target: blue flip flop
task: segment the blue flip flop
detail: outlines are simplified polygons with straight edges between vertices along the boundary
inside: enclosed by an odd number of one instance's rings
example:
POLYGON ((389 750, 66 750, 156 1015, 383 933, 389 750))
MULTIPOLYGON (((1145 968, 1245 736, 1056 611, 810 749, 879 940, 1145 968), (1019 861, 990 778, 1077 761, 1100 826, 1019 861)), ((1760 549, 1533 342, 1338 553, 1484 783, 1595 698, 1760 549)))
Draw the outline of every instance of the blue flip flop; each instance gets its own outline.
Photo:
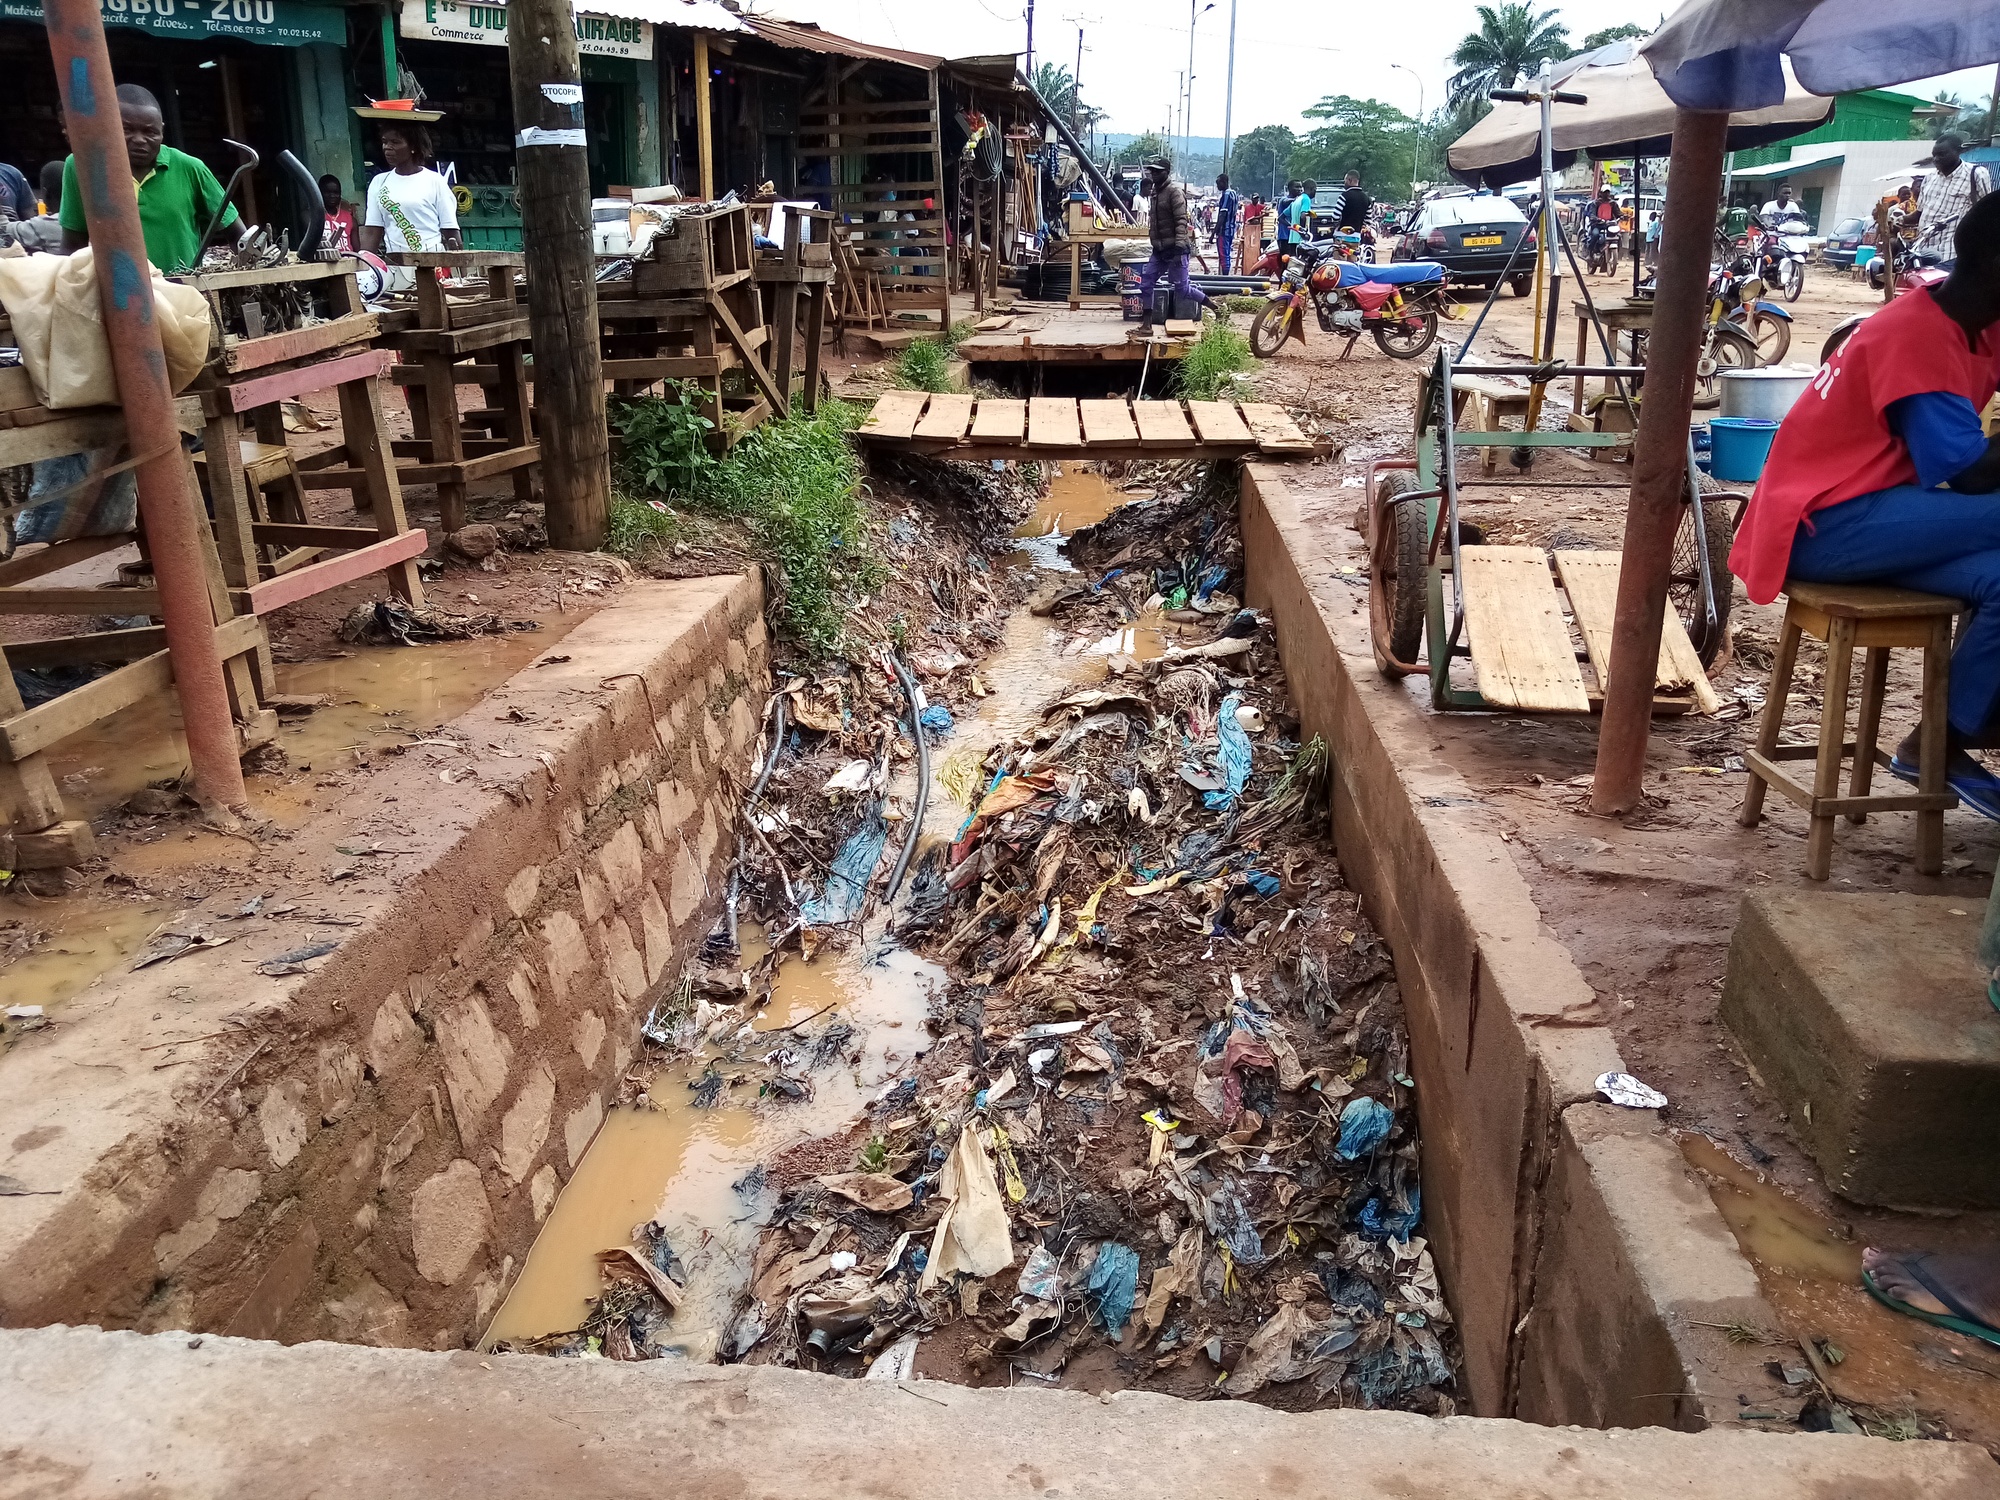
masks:
MULTIPOLYGON (((1949 758, 1947 765, 1946 786, 1969 808, 1990 819, 2000 821, 2000 778, 1961 750, 1949 758)), ((1919 780, 1919 768, 1899 755, 1892 757, 1889 767, 1890 773, 1914 786, 1919 780)))
POLYGON ((1942 1328, 2000 1347, 2000 1330, 1987 1325, 1925 1271, 1922 1264, 1929 1256, 1923 1253, 1899 1259, 1901 1266, 1943 1306, 1950 1310, 1949 1314, 1936 1314, 1915 1307, 1889 1294, 1875 1281, 1872 1272, 1864 1271, 1862 1277, 1864 1287, 1876 1300, 1892 1310, 1942 1328))

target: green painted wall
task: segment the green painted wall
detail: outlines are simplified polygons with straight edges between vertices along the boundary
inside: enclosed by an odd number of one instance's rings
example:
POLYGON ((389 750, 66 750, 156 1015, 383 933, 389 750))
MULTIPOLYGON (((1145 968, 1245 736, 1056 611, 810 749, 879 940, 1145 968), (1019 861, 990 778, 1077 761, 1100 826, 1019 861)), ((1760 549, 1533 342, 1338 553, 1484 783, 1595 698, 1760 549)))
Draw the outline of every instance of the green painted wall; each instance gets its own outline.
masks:
POLYGON ((328 43, 283 49, 293 69, 298 120, 298 155, 316 177, 330 172, 341 178, 349 197, 359 201, 354 121, 348 97, 343 48, 328 43))
POLYGON ((1781 143, 1735 153, 1735 167, 1742 169, 1789 161, 1794 147, 1829 142, 1890 141, 1914 138, 1912 122, 1913 111, 1926 103, 1921 99, 1884 90, 1871 90, 1839 95, 1833 117, 1819 127, 1781 143))

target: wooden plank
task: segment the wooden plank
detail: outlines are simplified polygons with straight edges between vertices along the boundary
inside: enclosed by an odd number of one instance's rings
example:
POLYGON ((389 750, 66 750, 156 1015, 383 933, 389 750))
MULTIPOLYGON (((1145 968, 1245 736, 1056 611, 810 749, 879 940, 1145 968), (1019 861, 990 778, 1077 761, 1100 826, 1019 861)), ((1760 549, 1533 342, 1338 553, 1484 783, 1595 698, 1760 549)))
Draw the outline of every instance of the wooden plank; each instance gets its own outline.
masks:
POLYGON ((1157 400, 1153 401, 1134 400, 1132 410, 1141 443, 1146 447, 1161 446, 1187 447, 1196 445, 1197 439, 1178 401, 1157 400))
POLYGON ((13 668, 38 669, 64 665, 129 661, 145 657, 165 648, 164 627, 151 626, 7 643, 4 648, 8 666, 13 668))
POLYGON ((1195 427, 1204 443, 1254 443, 1254 434, 1232 404, 1224 402, 1208 402, 1188 401, 1187 409, 1195 427))
POLYGON ((349 257, 337 261, 321 263, 299 263, 237 271, 214 271, 191 274, 171 279, 205 292, 254 286, 321 280, 356 273, 360 262, 349 257))
POLYGON ((1027 417, 1026 402, 1021 400, 983 399, 977 401, 969 436, 973 441, 1018 442, 1024 437, 1027 417))
POLYGON ((0 587, 14 586, 30 579, 63 569, 105 552, 119 549, 132 544, 137 534, 120 534, 110 536, 67 539, 44 546, 35 551, 20 554, 0 564, 0 587))
POLYGON ((18 615, 157 616, 161 613, 158 592, 152 588, 14 588, 0 589, 0 615, 18 615))
POLYGON ((889 391, 881 396, 858 430, 860 436, 892 439, 908 439, 912 436, 929 397, 925 391, 889 391))
POLYGON ((392 568, 396 564, 422 555, 428 547, 428 534, 419 528, 255 585, 248 591, 252 614, 259 616, 357 579, 392 568))
POLYGON ((1081 435, 1076 401, 1066 398, 1033 398, 1028 401, 1028 447, 1074 447, 1080 445, 1081 435))
POLYGON ((374 339, 378 332, 378 320, 374 314, 348 315, 308 327, 225 344, 222 350, 222 367, 231 372, 260 368, 297 359, 329 348, 374 339))
POLYGON ((1202 331, 1202 325, 1199 319, 1170 319, 1165 320, 1163 328, 1164 335, 1169 338, 1198 338, 1202 331))
POLYGON ((974 411, 974 398, 967 394, 941 393, 932 395, 925 413, 914 430, 913 436, 918 439, 957 442, 965 436, 974 411))
POLYGON ((1240 411, 1262 452, 1312 452, 1314 447, 1312 441, 1303 434, 1282 406, 1263 403, 1240 403, 1240 411))
POLYGON ((114 445, 124 440, 126 430, 123 412, 92 408, 82 415, 63 415, 56 420, 25 427, 0 430, 0 467, 24 465, 114 445))
POLYGON ((1470 645, 1480 693, 1491 707, 1537 711, 1588 713, 1590 705, 1544 552, 1539 547, 1461 547, 1462 576, 1460 580, 1470 645))
MULTIPOLYGON (((1553 555, 1574 615, 1584 637, 1587 654, 1601 689, 1607 684, 1620 568, 1620 553, 1612 551, 1558 551, 1553 555)), ((1702 713, 1717 713, 1721 702, 1672 604, 1666 608, 1656 676, 1656 689, 1667 691, 1691 690, 1702 713)))
POLYGON ((1103 443, 1136 443, 1139 437, 1128 402, 1122 399, 1083 400, 1078 403, 1085 443, 1092 446, 1103 443))
MULTIPOLYGON (((142 699, 165 690, 172 682, 171 654, 164 649, 0 722, 0 758, 16 761, 36 753, 142 699)), ((251 616, 239 616, 215 628, 218 651, 225 659, 253 649, 265 639, 263 622, 251 616)))
POLYGON ((444 354, 456 359, 498 344, 524 341, 530 338, 529 318, 523 311, 507 318, 460 330, 415 330, 385 338, 385 343, 401 352, 444 354))
POLYGON ((292 547, 351 549, 371 545, 381 539, 374 527, 350 527, 307 524, 252 522, 252 534, 256 543, 292 547))
POLYGON ((336 359, 229 384, 215 391, 204 393, 205 405, 211 402, 222 410, 239 413, 282 400, 291 399, 352 381, 373 378, 395 361, 389 349, 362 350, 336 359))

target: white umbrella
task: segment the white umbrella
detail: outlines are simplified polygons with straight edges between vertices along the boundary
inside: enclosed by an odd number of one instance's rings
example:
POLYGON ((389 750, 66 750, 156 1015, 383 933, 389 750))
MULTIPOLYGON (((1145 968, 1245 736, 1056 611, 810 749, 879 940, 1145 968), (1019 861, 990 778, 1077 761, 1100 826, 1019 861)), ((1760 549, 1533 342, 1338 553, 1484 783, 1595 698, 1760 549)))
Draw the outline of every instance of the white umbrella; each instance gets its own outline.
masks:
POLYGON ((1781 59, 1787 57, 1805 89, 1823 95, 1888 86, 1993 63, 2000 55, 2000 0, 1689 0, 1639 50, 1674 103, 1695 110, 1739 110, 1769 107, 1786 97, 1781 59))
MULTIPOLYGON (((1582 65, 1566 64, 1567 74, 1555 79, 1562 89, 1587 96, 1585 105, 1556 101, 1551 107, 1554 166, 1565 169, 1585 149, 1599 160, 1666 156, 1674 124, 1675 106, 1649 68, 1627 45, 1603 49, 1582 65)), ((1447 150, 1447 164, 1455 178, 1476 186, 1512 183, 1533 173, 1539 165, 1540 104, 1500 102, 1447 150)), ((1826 121, 1834 112, 1834 101, 1808 92, 1787 74, 1785 98, 1773 106, 1732 115, 1728 144, 1730 150, 1746 150, 1801 134, 1826 121)))

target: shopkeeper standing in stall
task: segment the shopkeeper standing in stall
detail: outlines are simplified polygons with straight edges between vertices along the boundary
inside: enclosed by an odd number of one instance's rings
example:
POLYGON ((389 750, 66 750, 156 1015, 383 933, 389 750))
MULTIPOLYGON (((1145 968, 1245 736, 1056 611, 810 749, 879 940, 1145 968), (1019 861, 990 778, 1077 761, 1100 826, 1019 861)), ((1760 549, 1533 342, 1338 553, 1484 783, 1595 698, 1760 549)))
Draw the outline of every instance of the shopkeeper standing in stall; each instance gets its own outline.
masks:
POLYGON ((359 249, 372 253, 457 251, 463 246, 456 218, 457 205, 451 188, 440 174, 426 165, 431 156, 429 133, 419 124, 389 123, 382 127, 379 134, 382 157, 391 170, 377 175, 369 185, 359 249))
MULTIPOLYGON (((129 165, 137 186, 138 210, 147 257, 154 267, 171 276, 193 269, 200 261, 204 234, 221 207, 220 227, 238 222, 235 207, 225 205, 225 189, 202 160, 163 144, 163 116, 155 95, 137 85, 123 84, 116 91, 129 165)), ((78 186, 76 163, 73 155, 65 163, 60 194, 61 250, 68 255, 88 244, 83 195, 78 186)))
MULTIPOLYGON (((1980 199, 1959 221, 1954 239, 1956 268, 1935 288, 1904 293, 1865 320, 1785 416, 1728 560, 1754 602, 1771 603, 1789 577, 1821 583, 1894 585, 1964 600, 1968 611, 1950 662, 1947 782, 1968 807, 2000 820, 2000 780, 1971 756, 1969 749, 2000 747, 2000 497, 2000 440, 1988 441, 1979 417, 2000 384, 2000 193, 1980 199)), ((1914 730, 1897 749, 1890 770, 1908 782, 1917 780, 1919 738, 1914 730)))

